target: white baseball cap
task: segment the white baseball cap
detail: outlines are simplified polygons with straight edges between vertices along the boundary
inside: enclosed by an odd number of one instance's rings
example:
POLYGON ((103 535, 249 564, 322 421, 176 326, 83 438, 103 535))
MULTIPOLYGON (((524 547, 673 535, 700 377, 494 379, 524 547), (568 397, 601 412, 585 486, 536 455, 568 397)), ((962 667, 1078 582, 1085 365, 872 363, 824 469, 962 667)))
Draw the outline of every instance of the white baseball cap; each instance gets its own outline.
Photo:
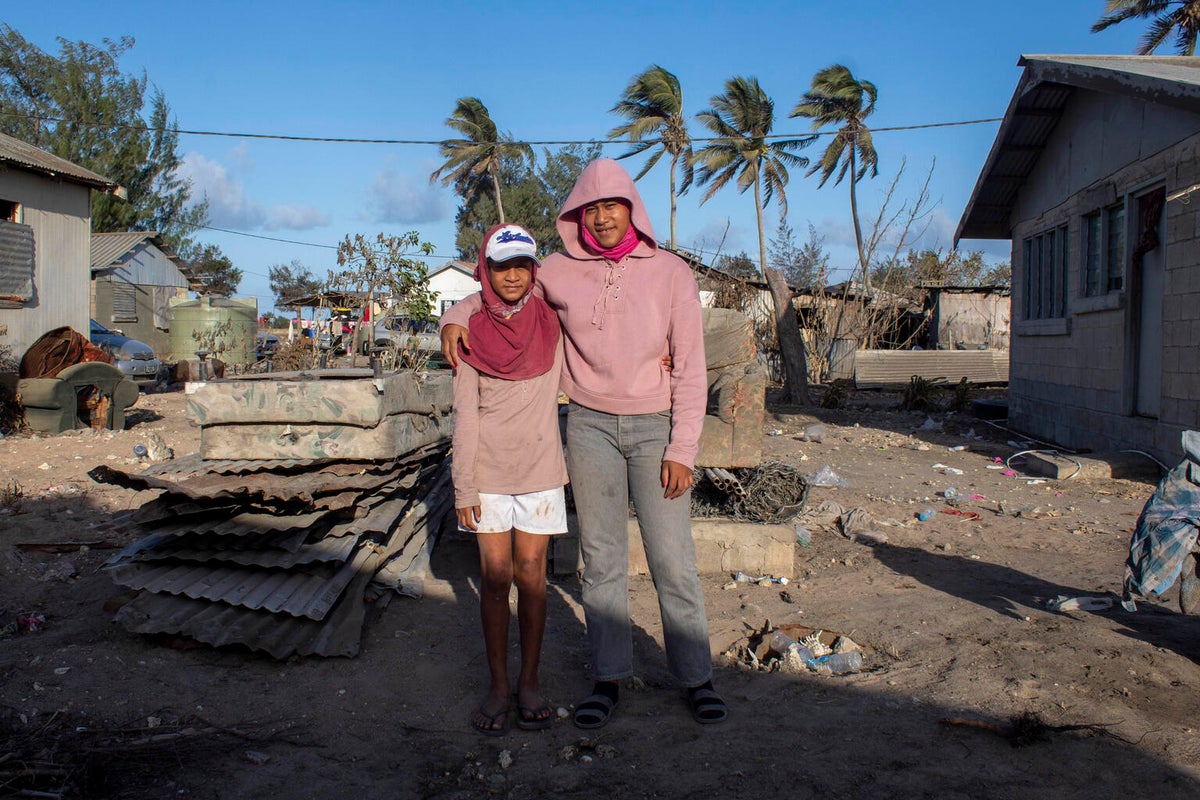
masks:
POLYGON ((494 262, 499 263, 519 257, 528 257, 540 266, 540 262, 536 255, 536 244, 531 234, 522 227, 515 225, 505 225, 493 233, 487 243, 484 256, 494 262))

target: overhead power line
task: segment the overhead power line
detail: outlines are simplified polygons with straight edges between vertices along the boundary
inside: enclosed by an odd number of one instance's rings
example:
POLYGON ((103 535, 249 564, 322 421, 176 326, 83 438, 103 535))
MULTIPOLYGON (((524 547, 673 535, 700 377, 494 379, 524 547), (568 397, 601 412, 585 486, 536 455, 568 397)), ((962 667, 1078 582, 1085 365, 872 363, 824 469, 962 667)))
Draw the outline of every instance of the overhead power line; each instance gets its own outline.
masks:
MULTIPOLYGON (((183 135, 324 143, 440 146, 465 139, 439 140, 395 139, 315 136, 196 130, 74 120, 10 112, 0 112, 1 116, 111 130, 126 130, 140 132, 171 132, 183 135)), ((654 144, 662 141, 658 139, 635 140, 631 139, 585 139, 581 140, 529 140, 506 142, 517 145, 569 145, 654 144)), ((1000 122, 1003 118, 987 118, 982 119, 897 126, 871 127, 873 133, 892 132, 962 126, 1000 122)), ((837 131, 821 131, 816 133, 796 134, 776 134, 763 137, 770 140, 828 136, 836 135, 837 131)), ((703 137, 691 139, 697 143, 725 141, 730 137, 703 137)))

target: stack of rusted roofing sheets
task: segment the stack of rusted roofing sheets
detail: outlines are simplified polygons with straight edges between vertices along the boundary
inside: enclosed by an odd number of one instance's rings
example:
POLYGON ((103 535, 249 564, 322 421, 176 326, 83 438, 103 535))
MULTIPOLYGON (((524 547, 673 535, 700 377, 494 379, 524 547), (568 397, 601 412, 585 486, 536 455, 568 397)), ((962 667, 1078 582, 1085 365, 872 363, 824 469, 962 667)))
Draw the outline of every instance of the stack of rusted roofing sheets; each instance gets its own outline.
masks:
POLYGON ((453 504, 448 470, 450 390, 448 376, 422 381, 409 372, 378 378, 362 370, 189 385, 188 412, 202 426, 201 453, 166 462, 137 473, 99 466, 90 473, 94 480, 140 490, 161 490, 161 494, 135 511, 133 521, 147 534, 108 562, 115 582, 142 592, 119 611, 118 620, 134 632, 183 634, 213 645, 239 643, 281 659, 294 655, 353 656, 358 652, 369 599, 387 600, 394 592, 418 596, 438 528, 453 504), (338 457, 298 458, 300 452, 355 453, 338 457))

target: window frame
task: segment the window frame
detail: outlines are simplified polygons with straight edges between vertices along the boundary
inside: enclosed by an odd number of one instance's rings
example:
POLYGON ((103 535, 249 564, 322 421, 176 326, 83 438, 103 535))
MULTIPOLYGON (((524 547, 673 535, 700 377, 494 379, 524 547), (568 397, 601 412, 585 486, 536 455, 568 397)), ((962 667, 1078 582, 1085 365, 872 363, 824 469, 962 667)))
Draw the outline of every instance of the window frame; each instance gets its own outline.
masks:
POLYGON ((1083 298, 1094 298, 1123 293, 1126 288, 1128 223, 1125 198, 1119 202, 1094 209, 1081 216, 1080 236, 1081 240, 1081 285, 1083 298))
POLYGON ((1023 291, 1021 319, 1028 321, 1064 319, 1068 316, 1069 279, 1069 226, 1065 222, 1045 229, 1024 238, 1022 245, 1023 265, 1022 285, 1023 291))

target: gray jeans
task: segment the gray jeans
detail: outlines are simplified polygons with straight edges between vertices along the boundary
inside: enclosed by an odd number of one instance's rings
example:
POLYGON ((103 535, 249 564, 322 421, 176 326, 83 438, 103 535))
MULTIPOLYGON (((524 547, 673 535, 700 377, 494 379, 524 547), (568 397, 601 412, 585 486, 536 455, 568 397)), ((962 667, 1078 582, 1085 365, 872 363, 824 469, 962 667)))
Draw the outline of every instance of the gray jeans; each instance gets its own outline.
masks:
POLYGON ((595 681, 619 680, 632 674, 632 628, 628 605, 629 542, 627 526, 629 501, 632 496, 652 578, 657 591, 669 670, 684 686, 693 687, 710 680, 712 670, 708 626, 691 531, 690 492, 674 500, 664 499, 660 468, 670 435, 670 414, 614 415, 596 411, 571 403, 567 423, 567 464, 580 525, 581 547, 584 565, 582 594, 595 681))

